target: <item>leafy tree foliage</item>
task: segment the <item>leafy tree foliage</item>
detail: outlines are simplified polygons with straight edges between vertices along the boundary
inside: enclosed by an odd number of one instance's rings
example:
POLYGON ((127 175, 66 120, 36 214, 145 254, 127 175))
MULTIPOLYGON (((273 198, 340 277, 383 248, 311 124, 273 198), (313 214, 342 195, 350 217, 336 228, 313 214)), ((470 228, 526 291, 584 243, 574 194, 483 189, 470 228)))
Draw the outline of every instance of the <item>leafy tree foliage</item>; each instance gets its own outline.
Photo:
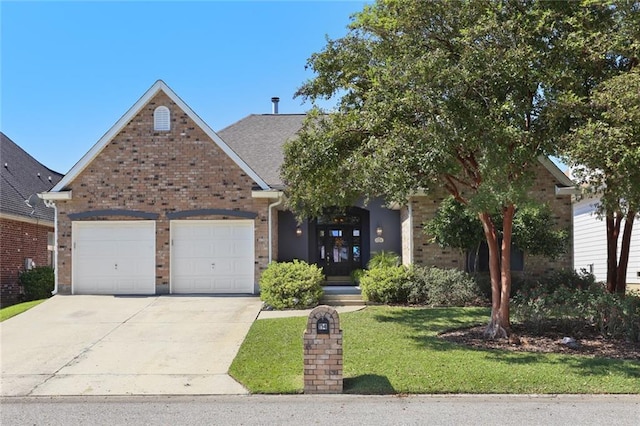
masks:
POLYGON ((607 289, 611 292, 625 293, 627 268, 634 220, 640 211, 640 73, 636 70, 608 79, 595 89, 589 101, 592 111, 591 116, 584 123, 576 127, 571 135, 572 143, 568 149, 568 154, 574 167, 574 178, 579 180, 586 195, 596 196, 600 198, 599 214, 605 218, 607 230, 607 289), (622 236, 620 257, 617 250, 620 236, 622 236))
POLYGON ((553 219, 552 213, 549 207, 545 205, 530 205, 519 208, 516 212, 514 219, 513 231, 514 237, 514 245, 527 253, 534 255, 539 255, 554 259, 567 252, 569 240, 569 231, 566 229, 557 229, 553 219))
MULTIPOLYGON (((551 209, 545 205, 532 204, 519 207, 514 216, 513 223, 513 245, 523 251, 533 255, 539 255, 554 259, 567 252, 568 247, 569 233, 567 229, 558 229, 553 219, 551 209)), ((485 239, 482 229, 482 225, 477 216, 468 211, 463 204, 451 197, 447 197, 440 205, 433 219, 425 224, 425 232, 432 237, 432 241, 444 247, 456 248, 464 251, 477 250, 479 246, 485 239)), ((498 228, 499 239, 502 235, 502 230, 498 228)), ((499 217, 498 213, 492 216, 499 217)))
POLYGON ((427 222, 424 227, 425 233, 432 238, 432 242, 436 243, 443 247, 449 247, 459 249, 464 251, 475 250, 485 239, 484 233, 480 222, 477 215, 467 209, 461 202, 450 196, 443 200, 436 212, 434 218, 427 222))
MULTIPOLYGON (((509 299, 511 287, 510 252, 514 214, 518 206, 526 204, 531 171, 539 156, 551 153, 555 150, 553 135, 558 126, 550 126, 548 117, 561 88, 575 83, 576 75, 565 72, 574 58, 566 56, 567 39, 574 35, 571 19, 584 11, 578 2, 496 1, 433 2, 429 1, 380 0, 354 16, 347 35, 337 40, 328 40, 323 50, 311 56, 307 64, 317 75, 298 90, 297 95, 312 101, 339 96, 338 108, 329 115, 315 108, 297 139, 286 145, 282 176, 288 187, 289 205, 300 216, 315 217, 327 206, 349 206, 360 196, 382 196, 388 200, 404 203, 417 189, 429 193, 443 188, 479 217, 489 249, 489 263, 492 287, 492 311, 487 333, 490 337, 509 334, 509 299), (502 239, 499 244, 498 231, 501 227, 502 239)), ((607 5, 593 5, 594 14, 607 16, 607 5)))
POLYGON ((606 10, 612 27, 605 29, 594 26, 593 16, 586 13, 580 15, 571 23, 580 31, 576 37, 567 41, 566 46, 569 56, 583 58, 583 63, 574 64, 573 73, 580 73, 582 78, 561 96, 558 103, 561 118, 569 123, 570 131, 564 138, 564 153, 566 160, 573 168, 574 179, 578 180, 584 195, 600 198, 598 214, 606 220, 607 234, 607 289, 611 292, 625 293, 627 268, 633 224, 640 208, 640 3, 636 1, 618 1, 611 3, 606 10), (620 243, 621 249, 619 256, 617 250, 620 243), (590 37, 583 36, 589 30, 590 37))

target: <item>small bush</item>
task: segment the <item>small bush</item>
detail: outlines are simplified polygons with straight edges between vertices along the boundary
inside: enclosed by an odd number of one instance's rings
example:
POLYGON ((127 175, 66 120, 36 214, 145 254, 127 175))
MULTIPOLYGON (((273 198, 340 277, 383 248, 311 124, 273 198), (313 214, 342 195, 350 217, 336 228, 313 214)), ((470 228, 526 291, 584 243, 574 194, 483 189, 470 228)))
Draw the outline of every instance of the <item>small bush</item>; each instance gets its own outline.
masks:
POLYGON ((434 306, 471 306, 484 305, 485 299, 479 286, 473 278, 467 273, 454 269, 443 269, 432 267, 413 267, 411 277, 411 283, 408 289, 408 302, 414 304, 426 304, 434 306))
POLYGON ((381 251, 374 254, 368 262, 367 267, 369 270, 377 268, 395 267, 400 266, 401 262, 401 257, 397 254, 393 252, 389 251, 381 251))
POLYGON ((623 338, 630 341, 636 342, 640 341, 640 294, 632 293, 625 296, 608 293, 603 285, 599 285, 591 281, 590 277, 584 276, 578 281, 563 281, 567 283, 554 287, 558 283, 553 283, 530 288, 519 292, 514 298, 512 303, 514 318, 521 322, 526 322, 542 330, 551 319, 564 324, 581 326, 588 325, 595 327, 604 337, 615 338, 623 338))
POLYGON ((365 271, 360 280, 361 293, 364 300, 376 303, 406 303, 408 294, 409 270, 402 266, 381 266, 365 271))
POLYGON ((19 284, 23 287, 25 299, 25 301, 28 301, 44 299, 51 297, 54 289, 55 278, 53 268, 46 266, 38 267, 22 272, 19 277, 19 284))
POLYGON ((580 273, 572 269, 567 269, 554 272, 536 280, 526 280, 519 287, 511 291, 514 296, 517 292, 528 292, 535 288, 547 293, 552 293, 561 288, 574 290, 575 289, 584 290, 592 288, 595 284, 595 279, 594 275, 587 272, 583 269, 580 273))
POLYGON ((323 294, 322 284, 325 278, 320 268, 295 259, 293 262, 272 262, 263 273, 260 280, 261 300, 275 309, 286 309, 291 308, 302 309, 317 306, 323 294))
POLYGON ((359 286, 361 277, 364 275, 365 271, 362 269, 354 269, 350 274, 350 278, 352 283, 359 286))

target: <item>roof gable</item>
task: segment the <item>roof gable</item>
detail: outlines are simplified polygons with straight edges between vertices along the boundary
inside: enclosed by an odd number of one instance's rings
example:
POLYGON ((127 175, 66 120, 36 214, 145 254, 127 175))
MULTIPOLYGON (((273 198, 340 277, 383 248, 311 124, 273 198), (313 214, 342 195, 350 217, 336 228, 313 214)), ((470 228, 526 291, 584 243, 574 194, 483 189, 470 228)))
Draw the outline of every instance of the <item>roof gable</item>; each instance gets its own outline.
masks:
POLYGON ((283 147, 285 143, 295 137, 302 127, 306 114, 266 114, 262 115, 250 115, 218 132, 221 138, 240 156, 271 186, 275 188, 282 188, 284 185, 280 176, 280 168, 284 161, 284 151, 283 147))
POLYGON ((119 134, 123 129, 148 103, 155 95, 161 91, 164 93, 181 109, 206 133, 208 137, 222 149, 224 153, 232 159, 240 168, 264 190, 269 189, 267 183, 246 163, 173 91, 162 80, 158 80, 98 141, 71 169, 62 180, 51 189, 51 192, 58 192, 63 190, 68 185, 96 158, 115 136, 119 134))
POLYGON ((53 171, 42 164, 30 155, 4 134, 0 132, 0 156, 2 163, 0 167, 0 212, 7 214, 42 220, 53 221, 54 212, 52 208, 47 208, 39 199, 32 199, 32 206, 26 202, 33 195, 48 190, 62 178, 62 174, 53 171))

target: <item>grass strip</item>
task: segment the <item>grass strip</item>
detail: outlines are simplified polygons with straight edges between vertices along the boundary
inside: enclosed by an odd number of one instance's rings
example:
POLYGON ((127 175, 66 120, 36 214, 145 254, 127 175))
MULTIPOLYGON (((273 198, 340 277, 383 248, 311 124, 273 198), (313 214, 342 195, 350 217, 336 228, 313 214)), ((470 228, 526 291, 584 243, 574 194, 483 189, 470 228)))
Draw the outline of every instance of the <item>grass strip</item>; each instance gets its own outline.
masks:
MULTIPOLYGON (((437 335, 444 330, 485 323, 490 312, 484 308, 412 308, 379 306, 367 308, 363 311, 341 314, 340 319, 343 332, 344 392, 358 394, 435 394, 458 393, 541 394, 640 393, 640 362, 579 356, 472 349, 439 339, 437 335)), ((230 369, 230 374, 254 393, 300 393, 303 389, 303 333, 306 323, 306 317, 258 320, 254 323, 230 369)))
POLYGON ((37 305, 45 301, 46 299, 31 301, 17 304, 4 308, 0 309, 0 322, 5 321, 5 320, 17 315, 28 310, 37 305))

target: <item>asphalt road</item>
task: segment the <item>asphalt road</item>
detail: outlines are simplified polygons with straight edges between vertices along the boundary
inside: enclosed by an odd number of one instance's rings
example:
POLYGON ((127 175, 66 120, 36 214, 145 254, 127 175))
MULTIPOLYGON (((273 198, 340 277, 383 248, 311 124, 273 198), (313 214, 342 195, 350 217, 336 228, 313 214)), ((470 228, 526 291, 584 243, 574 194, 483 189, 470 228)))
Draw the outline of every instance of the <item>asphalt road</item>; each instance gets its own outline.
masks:
POLYGON ((640 395, 557 396, 493 395, 408 396, 304 395, 276 396, 242 395, 238 396, 84 397, 20 397, 0 399, 0 422, 1 426, 24 425, 228 425, 357 425, 543 425, 613 425, 620 426, 640 424, 640 395))

